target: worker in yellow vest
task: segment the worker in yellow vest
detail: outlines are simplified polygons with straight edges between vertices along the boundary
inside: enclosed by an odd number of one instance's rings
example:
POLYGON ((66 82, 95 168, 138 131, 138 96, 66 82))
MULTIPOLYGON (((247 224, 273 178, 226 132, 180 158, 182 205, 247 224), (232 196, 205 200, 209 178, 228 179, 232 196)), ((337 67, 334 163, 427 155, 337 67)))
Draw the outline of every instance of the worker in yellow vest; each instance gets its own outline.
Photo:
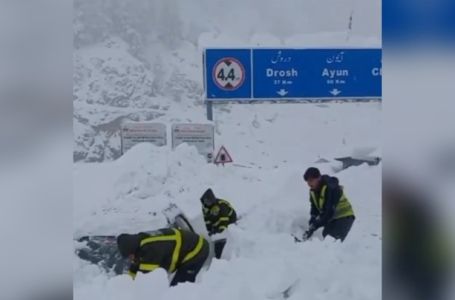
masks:
POLYGON ((117 245, 122 257, 129 258, 131 264, 129 269, 129 273, 134 280, 138 271, 145 273, 151 272, 157 268, 163 268, 170 274, 175 273, 170 285, 173 286, 181 282, 194 282, 198 273, 201 269, 209 254, 209 245, 206 239, 195 233, 181 229, 171 228, 164 228, 149 233, 127 234, 122 234, 117 237, 117 245))
MULTIPOLYGON (((226 200, 217 198, 212 190, 213 189, 208 188, 200 198, 202 204, 202 208, 203 216, 209 236, 212 236, 224 232, 230 224, 236 223, 237 219, 237 215, 235 210, 231 204, 226 200)), ((213 239, 214 251, 215 257, 220 260, 223 250, 227 242, 226 238, 213 239)))
POLYGON ((211 235, 223 232, 230 224, 234 224, 237 220, 237 215, 235 210, 231 204, 226 200, 217 198, 212 190, 213 189, 208 188, 200 198, 202 204, 202 208, 203 216, 206 226, 209 235, 211 235))
POLYGON ((307 240, 319 228, 323 227, 322 233, 324 238, 329 235, 336 239, 344 241, 350 230, 355 219, 354 213, 351 205, 344 193, 343 188, 336 177, 332 177, 328 175, 321 175, 320 170, 314 167, 310 167, 306 171, 303 176, 305 180, 310 188, 311 217, 309 223, 309 228, 303 236, 303 240, 307 240))

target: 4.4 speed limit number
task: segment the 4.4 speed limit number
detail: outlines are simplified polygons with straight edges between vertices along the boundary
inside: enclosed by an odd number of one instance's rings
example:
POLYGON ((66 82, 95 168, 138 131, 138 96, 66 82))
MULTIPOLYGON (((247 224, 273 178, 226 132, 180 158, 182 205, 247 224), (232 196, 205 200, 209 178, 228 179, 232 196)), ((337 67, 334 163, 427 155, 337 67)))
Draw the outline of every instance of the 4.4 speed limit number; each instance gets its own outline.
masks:
POLYGON ((234 58, 226 57, 219 60, 214 66, 212 76, 213 80, 220 89, 228 91, 232 91, 238 89, 243 83, 245 79, 245 69, 241 63, 241 62, 234 58))

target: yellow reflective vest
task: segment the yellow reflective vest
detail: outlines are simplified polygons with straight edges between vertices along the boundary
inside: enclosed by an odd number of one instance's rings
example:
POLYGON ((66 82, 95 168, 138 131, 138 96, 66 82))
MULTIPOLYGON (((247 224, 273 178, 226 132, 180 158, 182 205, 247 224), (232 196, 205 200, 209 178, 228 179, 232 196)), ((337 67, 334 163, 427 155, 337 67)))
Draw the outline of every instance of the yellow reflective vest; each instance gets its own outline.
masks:
MULTIPOLYGON (((335 209, 334 215, 333 215, 332 219, 337 219, 350 216, 355 216, 351 204, 342 190, 342 194, 338 203, 335 209)), ((324 212, 323 211, 326 200, 325 198, 327 189, 326 183, 322 188, 318 199, 314 191, 310 191, 311 197, 311 201, 319 212, 320 213, 324 212)))
POLYGON ((175 272, 180 266, 190 262, 201 254, 204 244, 208 249, 208 242, 201 236, 192 232, 182 230, 173 228, 166 228, 158 230, 150 235, 144 235, 140 242, 139 256, 134 264, 130 266, 129 274, 134 278, 138 270, 145 273, 155 270, 157 268, 162 268, 171 273, 175 272))

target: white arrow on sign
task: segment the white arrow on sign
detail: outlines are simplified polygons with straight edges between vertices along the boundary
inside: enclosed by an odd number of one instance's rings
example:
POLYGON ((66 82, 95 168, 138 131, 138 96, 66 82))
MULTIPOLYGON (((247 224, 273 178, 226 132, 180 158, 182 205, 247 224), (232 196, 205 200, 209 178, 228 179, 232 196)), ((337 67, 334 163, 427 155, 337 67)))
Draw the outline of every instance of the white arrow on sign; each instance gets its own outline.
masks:
POLYGON ((279 89, 281 90, 277 91, 277 94, 283 97, 284 96, 289 92, 284 89, 279 89))
POLYGON ((328 92, 334 96, 336 96, 341 93, 341 91, 335 88, 332 90, 328 92))

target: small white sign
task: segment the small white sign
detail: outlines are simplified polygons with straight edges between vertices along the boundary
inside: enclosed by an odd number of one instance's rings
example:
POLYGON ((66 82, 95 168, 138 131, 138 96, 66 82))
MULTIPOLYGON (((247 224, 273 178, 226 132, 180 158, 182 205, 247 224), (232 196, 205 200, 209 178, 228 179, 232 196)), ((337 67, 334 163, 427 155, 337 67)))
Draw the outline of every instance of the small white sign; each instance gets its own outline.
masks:
POLYGON ((121 127, 121 134, 122 154, 135 145, 135 144, 145 142, 149 142, 157 146, 163 146, 167 144, 166 133, 166 128, 165 124, 159 123, 144 123, 132 122, 130 123, 124 123, 121 127))
POLYGON ((194 124, 188 123, 186 124, 172 124, 172 148, 175 149, 179 144, 185 143, 195 146, 200 154, 207 158, 208 163, 213 161, 214 141, 214 126, 211 124, 194 124))

